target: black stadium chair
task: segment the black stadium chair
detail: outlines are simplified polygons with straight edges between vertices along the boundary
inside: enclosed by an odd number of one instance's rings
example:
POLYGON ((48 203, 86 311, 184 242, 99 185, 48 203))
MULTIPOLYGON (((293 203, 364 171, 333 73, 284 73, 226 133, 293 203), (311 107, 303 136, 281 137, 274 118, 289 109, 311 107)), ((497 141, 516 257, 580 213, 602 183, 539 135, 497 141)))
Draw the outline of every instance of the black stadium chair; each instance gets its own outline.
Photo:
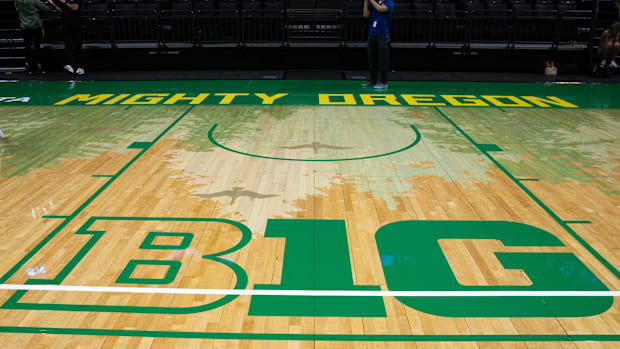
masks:
POLYGON ((113 13, 120 14, 127 16, 135 16, 136 14, 137 6, 137 2, 134 0, 117 0, 113 2, 113 13))
POLYGON ((346 11, 347 10, 363 10, 363 1, 361 0, 345 0, 342 5, 342 9, 346 11))
POLYGON ((189 13, 193 11, 193 2, 189 0, 183 0, 181 1, 173 1, 170 5, 170 10, 174 13, 189 13))
POLYGON ((175 0, 170 4, 169 9, 162 10, 160 19, 161 27, 161 35, 162 45, 166 47, 190 47, 195 45, 197 39, 196 34, 193 4, 190 0, 175 0))
MULTIPOLYGON (((512 13, 514 20, 513 45, 516 44, 522 45, 524 43, 531 43, 537 41, 536 36, 546 36, 547 34, 542 32, 538 26, 540 19, 539 17, 533 18, 533 3, 527 2, 527 0, 514 0, 511 7, 512 13)), ((552 44, 553 37, 550 37, 548 44, 552 44)))
POLYGON ((217 4, 216 0, 195 0, 193 4, 193 9, 195 12, 198 11, 202 11, 202 12, 210 10, 214 10, 217 8, 217 4))
POLYGON ((431 2, 416 1, 411 4, 410 16, 394 17, 392 20, 391 37, 392 41, 396 47, 401 46, 425 47, 431 44, 431 40, 433 23, 433 16, 434 4, 431 2))
POLYGON ((269 11, 276 10, 281 11, 279 10, 284 10, 285 7, 284 0, 264 0, 263 3, 263 9, 269 11))
POLYGON ((221 0, 219 3, 219 7, 220 13, 231 13, 240 9, 240 4, 239 0, 221 0))
POLYGON ((262 8, 262 4, 260 0, 242 0, 240 4, 240 6, 241 10, 250 11, 256 10, 260 10, 262 8))
POLYGON ((567 14, 567 12, 573 11, 577 10, 577 2, 574 0, 559 0, 557 4, 557 9, 561 17, 567 14))
POLYGON ((534 14, 537 15, 542 15, 546 16, 550 14, 555 14, 556 10, 555 11, 555 6, 553 2, 549 0, 539 0, 535 2, 534 3, 534 10, 535 10, 534 14))
POLYGON ((526 16, 532 16, 533 4, 524 0, 514 0, 511 7, 512 12, 513 16, 521 17, 526 16))
MULTIPOLYGON (((409 1, 403 0, 399 0, 401 1, 395 1, 394 4, 394 11, 393 16, 398 17, 410 17, 411 15, 411 4, 409 1)), ((363 2, 361 6, 362 8, 363 6, 363 2)))
POLYGON ((435 14, 439 17, 447 18, 451 18, 456 17, 456 5, 454 2, 448 1, 440 1, 435 3, 435 14))
POLYGON ((465 11, 468 13, 470 13, 475 10, 481 10, 485 8, 485 3, 480 0, 467 0, 465 1, 460 1, 456 3, 456 5, 457 9, 465 11))
POLYGON ((230 46, 238 46, 240 37, 239 32, 240 27, 239 23, 240 17, 240 3, 236 0, 220 0, 215 10, 211 3, 206 6, 202 7, 206 2, 204 0, 194 4, 194 8, 196 23, 197 42, 200 46, 204 44, 230 46))
POLYGON ((443 0, 435 4, 435 19, 433 33, 433 42, 435 46, 451 46, 457 48, 466 46, 467 32, 467 28, 469 21, 464 10, 457 10, 457 4, 450 0, 443 0))
POLYGON ((112 38, 111 27, 111 22, 109 17, 111 4, 110 4, 105 1, 95 1, 91 2, 83 2, 82 5, 83 23, 85 28, 83 36, 83 42, 87 45, 91 43, 107 44, 111 42, 112 38))
POLYGON ((488 10, 499 11, 504 11, 510 8, 510 3, 507 2, 502 0, 490 0, 489 2, 488 0, 486 7, 488 10))
POLYGON ((426 17, 432 16, 434 10, 434 6, 433 2, 419 1, 417 1, 412 3, 412 9, 415 11, 414 16, 415 17, 425 18, 426 17))
POLYGON ((161 9, 161 5, 159 1, 139 0, 138 0, 137 5, 137 9, 139 13, 153 13, 157 14, 159 13, 161 9))
POLYGON ((508 7, 510 4, 502 0, 491 0, 486 3, 484 9, 474 9, 470 10, 468 27, 466 40, 472 48, 478 47, 491 48, 506 48, 510 45, 514 28, 512 14, 508 7))

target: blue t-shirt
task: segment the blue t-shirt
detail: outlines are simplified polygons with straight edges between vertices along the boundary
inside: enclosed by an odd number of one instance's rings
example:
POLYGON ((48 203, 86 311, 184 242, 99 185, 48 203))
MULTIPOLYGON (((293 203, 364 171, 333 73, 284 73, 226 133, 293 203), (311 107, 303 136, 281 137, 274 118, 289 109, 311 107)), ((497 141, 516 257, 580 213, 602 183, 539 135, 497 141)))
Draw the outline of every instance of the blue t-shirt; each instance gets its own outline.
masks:
POLYGON ((371 16, 369 35, 374 36, 385 36, 389 35, 389 22, 393 12, 394 6, 393 0, 379 0, 376 2, 380 5, 384 5, 387 7, 387 11, 382 13, 382 12, 377 11, 369 1, 368 6, 371 16))

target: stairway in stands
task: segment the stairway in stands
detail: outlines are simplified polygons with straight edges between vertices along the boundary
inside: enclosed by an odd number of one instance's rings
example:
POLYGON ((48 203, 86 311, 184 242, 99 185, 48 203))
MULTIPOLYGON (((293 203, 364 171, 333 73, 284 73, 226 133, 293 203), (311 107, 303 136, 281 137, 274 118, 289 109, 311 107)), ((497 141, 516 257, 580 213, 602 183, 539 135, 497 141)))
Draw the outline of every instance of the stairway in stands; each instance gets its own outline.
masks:
POLYGON ((0 73, 15 72, 20 72, 24 71, 24 44, 17 13, 15 9, 14 1, 0 0, 0 73))

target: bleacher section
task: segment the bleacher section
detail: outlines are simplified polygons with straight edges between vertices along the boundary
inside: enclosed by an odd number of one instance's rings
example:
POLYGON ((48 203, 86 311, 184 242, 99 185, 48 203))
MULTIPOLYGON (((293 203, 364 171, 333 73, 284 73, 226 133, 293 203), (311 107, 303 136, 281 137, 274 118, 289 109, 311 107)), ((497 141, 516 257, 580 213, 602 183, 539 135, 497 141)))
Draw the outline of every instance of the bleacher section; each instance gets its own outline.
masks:
POLYGON ((24 43, 22 33, 19 26, 19 20, 15 9, 14 2, 4 1, 0 1, 0 69, 5 72, 18 72, 24 70, 24 43))
MULTIPOLYGON (((81 2, 84 21, 84 49, 134 48, 167 49, 210 47, 365 47, 367 39, 368 22, 362 15, 362 0, 234 0, 90 0, 81 2)), ((591 50, 600 28, 592 11, 594 5, 593 1, 558 0, 400 0, 395 3, 395 11, 391 25, 391 39, 393 48, 437 48, 458 49, 464 52, 481 49, 498 50, 580 51, 591 50)), ((7 45, 12 45, 13 51, 0 51, 5 57, 0 60, 11 61, 6 57, 19 57, 23 53, 15 54, 20 48, 16 33, 16 12, 5 9, 13 6, 13 1, 0 1, 2 17, 2 50, 7 45)), ((58 13, 49 13, 44 18, 46 37, 44 48, 63 48, 61 22, 58 13)))

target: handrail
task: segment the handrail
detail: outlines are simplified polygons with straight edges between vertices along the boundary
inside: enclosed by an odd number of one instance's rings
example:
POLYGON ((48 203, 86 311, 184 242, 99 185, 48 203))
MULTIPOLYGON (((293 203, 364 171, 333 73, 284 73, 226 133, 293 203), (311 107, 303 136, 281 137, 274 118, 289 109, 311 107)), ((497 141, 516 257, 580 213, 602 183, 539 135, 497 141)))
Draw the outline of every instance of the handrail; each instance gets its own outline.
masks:
MULTIPOLYGON (((122 21, 151 21, 144 25, 152 27, 152 37, 162 48, 171 43, 184 42, 193 45, 202 44, 235 43, 241 46, 250 43, 278 44, 287 45, 292 41, 297 43, 300 37, 288 37, 292 30, 301 30, 303 42, 309 44, 331 42, 341 45, 362 44, 366 41, 367 20, 358 9, 295 10, 273 9, 230 10, 226 9, 174 10, 133 9, 106 10, 104 16, 95 16, 86 8, 82 15, 87 23, 101 22, 96 42, 108 42, 113 46, 124 41, 122 33, 116 33, 122 21), (178 34, 171 42, 170 30, 180 22, 189 28, 181 40, 178 34), (211 35, 207 41, 200 39, 205 28, 224 29, 229 32, 211 35), (269 30, 254 36, 255 30, 263 30, 271 25, 281 25, 280 30, 269 30), (316 16, 326 19, 325 25, 315 25, 316 16), (303 36, 303 29, 309 29, 307 37, 303 36)), ((533 43, 549 44, 555 48, 559 43, 560 23, 574 22, 584 33, 589 30, 588 38, 574 40, 587 46, 592 49, 593 32, 597 21, 596 11, 567 10, 560 13, 556 10, 531 10, 529 16, 517 15, 509 9, 493 10, 488 9, 462 10, 399 10, 399 15, 392 18, 392 41, 403 45, 419 43, 432 47, 444 43, 460 43, 463 48, 469 48, 474 43, 501 43, 510 49, 521 43, 518 30, 523 28, 521 24, 541 23, 545 21, 556 21, 554 29, 547 32, 549 36, 533 43), (588 28, 581 28, 579 21, 590 23, 588 28), (485 37, 476 34, 496 35, 485 37)), ((85 42, 93 42, 86 34, 85 42)), ((139 37, 126 42, 140 41, 139 37)), ((47 18, 47 22, 60 21, 47 18)))

